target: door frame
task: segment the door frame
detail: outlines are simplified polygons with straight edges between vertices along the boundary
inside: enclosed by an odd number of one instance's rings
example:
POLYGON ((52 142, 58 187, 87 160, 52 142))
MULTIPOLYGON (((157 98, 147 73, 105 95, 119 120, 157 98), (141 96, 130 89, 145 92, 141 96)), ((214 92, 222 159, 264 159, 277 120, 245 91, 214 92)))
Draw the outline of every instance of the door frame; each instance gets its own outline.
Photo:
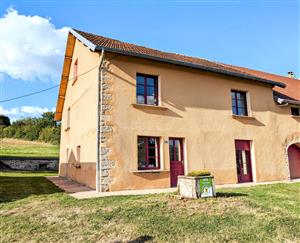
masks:
POLYGON ((300 177, 296 176, 298 177, 292 177, 293 172, 292 172, 294 168, 291 168, 291 160, 289 152, 289 149, 293 146, 297 147, 298 150, 300 147, 296 144, 298 143, 293 143, 295 144, 290 144, 287 149, 288 164, 289 172, 289 176, 290 180, 300 179, 300 177))
POLYGON ((300 143, 300 136, 292 137, 294 136, 289 136, 286 143, 285 144, 284 152, 285 152, 286 171, 287 179, 290 180, 294 180, 291 178, 290 169, 288 154, 288 150, 289 146, 296 143, 300 143))
POLYGON ((171 168, 171 164, 170 153, 169 144, 170 140, 174 139, 172 140, 178 139, 180 140, 181 148, 181 154, 183 166, 183 175, 186 175, 187 168, 185 167, 187 167, 186 158, 186 143, 185 138, 181 137, 168 137, 168 146, 169 160, 168 158, 169 162, 170 174, 170 187, 172 187, 171 182, 172 184, 171 179, 171 172, 172 174, 171 168))
POLYGON ((252 183, 256 182, 256 167, 254 161, 255 161, 254 152, 253 144, 253 140, 245 139, 234 139, 234 143, 235 159, 235 168, 236 174, 237 184, 244 183, 252 183), (239 181, 239 174, 237 172, 236 150, 236 141, 247 141, 249 144, 250 163, 251 175, 251 181, 249 182, 245 182, 239 181))

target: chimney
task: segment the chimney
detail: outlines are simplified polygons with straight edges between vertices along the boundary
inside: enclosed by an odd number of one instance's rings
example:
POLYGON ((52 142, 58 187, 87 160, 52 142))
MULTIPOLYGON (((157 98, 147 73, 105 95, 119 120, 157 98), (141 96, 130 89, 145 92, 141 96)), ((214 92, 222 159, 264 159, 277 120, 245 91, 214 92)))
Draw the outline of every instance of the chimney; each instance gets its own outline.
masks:
POLYGON ((289 71, 288 73, 288 77, 291 78, 295 78, 295 73, 293 71, 289 71))

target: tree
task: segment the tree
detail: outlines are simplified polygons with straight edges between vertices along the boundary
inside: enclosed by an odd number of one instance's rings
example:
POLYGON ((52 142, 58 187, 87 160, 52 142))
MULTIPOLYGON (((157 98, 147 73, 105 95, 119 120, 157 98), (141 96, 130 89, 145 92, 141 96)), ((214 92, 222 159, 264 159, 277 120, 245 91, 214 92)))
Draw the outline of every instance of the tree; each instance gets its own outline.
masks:
POLYGON ((4 115, 0 115, 0 126, 10 126, 11 125, 9 117, 4 115))
POLYGON ((59 144, 60 140, 60 124, 57 124, 54 120, 54 112, 44 112, 40 118, 26 118, 15 121, 9 126, 5 126, 0 124, 0 133, 1 137, 13 138, 29 140, 33 141, 34 140, 41 140, 39 141, 49 142, 53 144, 59 144))

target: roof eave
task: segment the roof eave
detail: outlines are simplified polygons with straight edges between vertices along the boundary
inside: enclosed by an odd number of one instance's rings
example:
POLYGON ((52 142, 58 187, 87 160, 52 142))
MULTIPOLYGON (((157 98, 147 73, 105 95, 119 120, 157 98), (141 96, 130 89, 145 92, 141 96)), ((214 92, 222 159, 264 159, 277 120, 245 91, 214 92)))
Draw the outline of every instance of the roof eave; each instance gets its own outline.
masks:
POLYGON ((284 88, 287 86, 283 83, 261 78, 255 77, 249 75, 233 72, 228 71, 226 70, 222 70, 197 64, 186 62, 169 59, 152 56, 138 53, 134 53, 129 51, 124 51, 119 49, 106 47, 97 45, 95 48, 96 51, 99 51, 103 49, 106 51, 125 55, 131 56, 148 59, 161 62, 173 64, 188 67, 216 73, 225 75, 230 76, 253 80, 258 82, 265 83, 275 86, 278 86, 284 88))
POLYGON ((93 51, 95 51, 97 46, 85 38, 75 30, 71 28, 69 30, 70 34, 71 33, 79 40, 87 46, 93 51))
POLYGON ((85 38, 75 30, 71 28, 70 27, 70 32, 77 38, 81 41, 93 51, 101 51, 103 50, 115 53, 147 59, 161 62, 173 64, 188 67, 216 73, 225 75, 230 76, 237 77, 245 79, 252 80, 259 82, 264 83, 283 88, 287 87, 284 83, 266 79, 256 77, 248 75, 235 72, 231 72, 226 70, 222 70, 197 64, 170 59, 157 57, 155 56, 137 53, 122 50, 115 48, 111 48, 103 46, 97 45, 96 45, 90 41, 85 38))

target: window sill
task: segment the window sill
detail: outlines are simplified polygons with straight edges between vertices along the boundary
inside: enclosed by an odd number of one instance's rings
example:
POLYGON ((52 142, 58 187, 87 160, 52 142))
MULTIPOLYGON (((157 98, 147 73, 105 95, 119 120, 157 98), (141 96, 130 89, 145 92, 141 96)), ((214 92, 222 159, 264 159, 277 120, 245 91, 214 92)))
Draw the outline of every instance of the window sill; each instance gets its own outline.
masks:
POLYGON ((63 130, 66 132, 70 130, 70 127, 67 127, 67 128, 63 130))
POLYGON ((235 119, 246 119, 255 120, 256 118, 252 116, 248 116, 236 115, 232 114, 232 117, 235 119))
POLYGON ((168 108, 163 106, 149 105, 143 104, 139 104, 133 103, 135 104, 130 104, 135 108, 139 109, 143 109, 158 110, 167 110, 168 108))
POLYGON ((165 172, 169 172, 169 170, 163 170, 157 169, 159 170, 130 170, 131 173, 158 173, 165 172))

